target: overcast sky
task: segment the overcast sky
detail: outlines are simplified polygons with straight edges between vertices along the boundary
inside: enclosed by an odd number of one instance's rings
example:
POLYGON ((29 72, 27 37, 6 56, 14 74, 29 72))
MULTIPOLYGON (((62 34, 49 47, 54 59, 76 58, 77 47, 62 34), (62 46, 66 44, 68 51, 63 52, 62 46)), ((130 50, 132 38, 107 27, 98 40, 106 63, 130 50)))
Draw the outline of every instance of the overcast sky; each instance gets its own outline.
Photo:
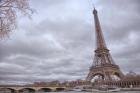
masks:
POLYGON ((95 42, 95 38, 94 21, 92 12, 93 8, 92 3, 96 5, 102 28, 103 33, 108 47, 111 51, 110 51, 116 64, 118 64, 123 72, 126 73, 132 70, 138 73, 140 72, 140 22, 140 0, 31 0, 30 4, 36 11, 32 16, 32 20, 28 19, 29 18, 23 16, 19 16, 18 20, 18 27, 11 35, 9 39, 0 42, 0 83, 5 84, 10 83, 8 84, 19 83, 17 84, 26 83, 30 83, 40 81, 46 81, 59 80, 63 81, 67 80, 84 79, 87 75, 92 62, 94 56, 95 42))

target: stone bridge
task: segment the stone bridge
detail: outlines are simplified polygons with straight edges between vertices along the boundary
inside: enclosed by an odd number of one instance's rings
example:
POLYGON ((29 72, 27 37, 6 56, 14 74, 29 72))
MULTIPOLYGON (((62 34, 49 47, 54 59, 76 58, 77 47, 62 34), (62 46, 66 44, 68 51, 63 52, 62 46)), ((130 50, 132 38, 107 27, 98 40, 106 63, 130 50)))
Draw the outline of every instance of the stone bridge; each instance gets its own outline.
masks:
POLYGON ((26 87, 20 86, 8 87, 4 87, 0 86, 0 92, 6 92, 7 91, 11 93, 21 93, 26 91, 27 93, 27 91, 30 92, 38 92, 36 91, 41 92, 46 92, 59 91, 64 91, 68 88, 64 87, 26 87))

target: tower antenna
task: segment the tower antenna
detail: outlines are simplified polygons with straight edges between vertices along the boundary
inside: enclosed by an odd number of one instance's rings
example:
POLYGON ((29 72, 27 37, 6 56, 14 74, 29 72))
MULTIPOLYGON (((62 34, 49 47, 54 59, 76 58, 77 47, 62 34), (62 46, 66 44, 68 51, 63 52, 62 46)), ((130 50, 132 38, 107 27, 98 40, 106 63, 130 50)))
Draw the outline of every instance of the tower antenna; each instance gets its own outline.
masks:
POLYGON ((88 0, 89 4, 92 10, 94 8, 95 10, 95 5, 92 0, 88 0))
POLYGON ((92 3, 92 6, 95 10, 95 5, 96 4, 92 3))

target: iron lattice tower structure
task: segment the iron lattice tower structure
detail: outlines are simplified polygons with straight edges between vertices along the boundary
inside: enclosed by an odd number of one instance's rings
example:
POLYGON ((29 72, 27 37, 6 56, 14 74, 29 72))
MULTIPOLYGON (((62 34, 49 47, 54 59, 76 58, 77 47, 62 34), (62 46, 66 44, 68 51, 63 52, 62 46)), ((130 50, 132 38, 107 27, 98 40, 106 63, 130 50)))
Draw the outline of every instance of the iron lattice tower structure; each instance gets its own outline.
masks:
POLYGON ((95 53, 94 57, 93 64, 90 68, 89 73, 86 79, 87 81, 91 81, 96 75, 99 79, 104 80, 110 80, 108 81, 114 80, 113 76, 116 76, 120 78, 120 79, 124 76, 120 69, 118 65, 115 64, 112 58, 108 48, 107 48, 103 35, 99 20, 97 12, 98 11, 94 8, 93 12, 94 16, 95 24, 96 42, 96 46, 95 53))

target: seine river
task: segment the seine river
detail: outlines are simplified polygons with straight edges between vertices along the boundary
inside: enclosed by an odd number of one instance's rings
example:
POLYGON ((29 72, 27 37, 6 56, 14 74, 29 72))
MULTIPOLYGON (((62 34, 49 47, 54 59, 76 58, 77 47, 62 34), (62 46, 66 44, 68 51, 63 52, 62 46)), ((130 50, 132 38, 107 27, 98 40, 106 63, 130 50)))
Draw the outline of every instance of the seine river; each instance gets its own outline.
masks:
MULTIPOLYGON (((70 92, 34 92, 37 93, 140 93, 140 91, 126 91, 114 92, 103 92, 105 91, 101 92, 76 92, 72 91, 70 92)), ((32 92, 22 92, 25 93, 34 93, 32 92)), ((0 92, 1 93, 9 93, 7 92, 0 92)))
POLYGON ((140 91, 126 91, 114 92, 76 92, 73 91, 69 92, 37 92, 40 93, 140 93, 140 91))

